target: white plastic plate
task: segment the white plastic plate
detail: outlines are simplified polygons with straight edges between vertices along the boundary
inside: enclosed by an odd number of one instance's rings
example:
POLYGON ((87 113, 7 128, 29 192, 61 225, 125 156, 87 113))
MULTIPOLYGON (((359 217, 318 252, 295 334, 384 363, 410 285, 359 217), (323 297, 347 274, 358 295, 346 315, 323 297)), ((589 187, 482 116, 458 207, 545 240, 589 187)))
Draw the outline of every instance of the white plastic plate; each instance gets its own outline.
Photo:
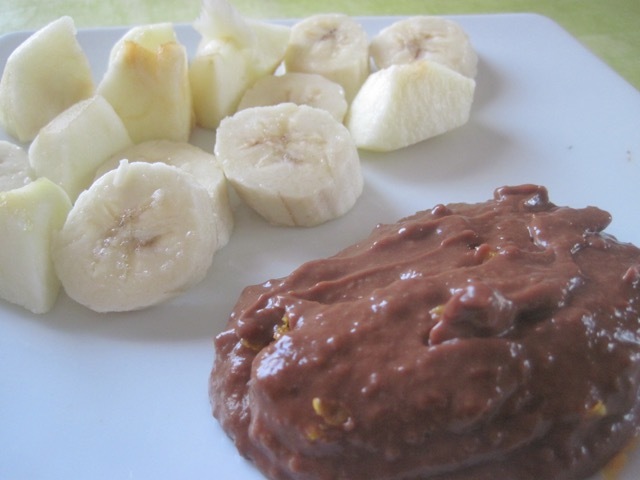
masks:
MULTIPOLYGON (((467 30, 480 56, 476 96, 471 120, 465 127, 392 154, 361 154, 366 177, 366 190, 354 209, 343 218, 309 230, 271 227, 240 204, 236 211, 236 228, 229 245, 218 253, 206 281, 171 302, 137 313, 98 315, 72 302, 63 294, 52 312, 40 317, 0 301, 0 479, 174 479, 261 480, 261 474, 239 456, 210 414, 206 385, 214 354, 212 337, 223 328, 242 287, 284 275, 304 261, 331 254, 367 235, 377 222, 390 222, 438 203, 483 201, 492 197, 495 188, 508 184, 535 183, 547 186, 553 203, 578 207, 595 204, 614 215, 609 231, 621 240, 640 244, 640 94, 554 22, 531 13, 453 17, 467 30)), ((98 82, 106 68, 109 50, 126 29, 92 29, 78 32, 98 82)), ((0 37, 0 66, 27 34, 20 33, 0 37)), ((640 453, 632 452, 618 480, 636 480, 640 471, 640 453)), ((177 26, 180 38, 192 53, 199 38, 190 26, 177 26)), ((361 19, 371 36, 396 18, 370 17, 361 19)), ((213 132, 196 131, 192 141, 210 150, 213 144, 213 132)))

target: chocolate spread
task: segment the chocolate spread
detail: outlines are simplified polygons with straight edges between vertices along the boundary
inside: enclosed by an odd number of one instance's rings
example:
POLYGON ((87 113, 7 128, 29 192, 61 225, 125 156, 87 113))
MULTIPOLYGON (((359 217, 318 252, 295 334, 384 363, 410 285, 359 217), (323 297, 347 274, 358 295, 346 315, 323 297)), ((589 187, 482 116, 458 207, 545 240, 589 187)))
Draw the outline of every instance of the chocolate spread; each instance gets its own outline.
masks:
POLYGON ((215 338, 216 358, 209 385, 213 412, 240 451, 270 479, 343 479, 532 480, 577 479, 592 475, 631 440, 638 430, 640 365, 640 250, 603 232, 611 216, 595 207, 577 209, 553 205, 544 187, 526 185, 496 189, 493 200, 482 203, 440 205, 392 224, 378 225, 366 239, 329 258, 305 263, 286 277, 244 289, 226 329, 215 338))

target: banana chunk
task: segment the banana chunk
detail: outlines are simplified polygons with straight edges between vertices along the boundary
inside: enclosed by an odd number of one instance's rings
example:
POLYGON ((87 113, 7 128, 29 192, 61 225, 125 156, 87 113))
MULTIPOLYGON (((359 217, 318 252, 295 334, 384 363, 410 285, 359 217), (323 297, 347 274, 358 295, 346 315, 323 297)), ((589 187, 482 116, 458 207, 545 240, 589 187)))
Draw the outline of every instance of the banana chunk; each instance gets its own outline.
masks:
POLYGON ((96 173, 96 179, 109 171, 117 168, 122 160, 127 160, 131 163, 136 162, 161 162, 178 168, 192 175, 207 191, 210 197, 215 220, 216 234, 218 249, 226 245, 230 238, 234 225, 234 220, 229 198, 226 178, 215 156, 196 146, 183 142, 176 142, 168 140, 152 140, 128 147, 120 151, 102 164, 96 173))
POLYGON ((261 78, 251 88, 246 91, 239 104, 238 110, 259 106, 266 106, 289 102, 301 105, 305 105, 326 110, 330 113, 340 122, 344 120, 348 107, 343 86, 317 74, 291 72, 276 76, 272 75, 261 78))
POLYGON ((370 42, 370 52, 376 66, 380 69, 386 68, 396 64, 403 64, 425 59, 440 63, 468 77, 474 78, 477 73, 478 57, 467 34, 459 24, 446 18, 433 16, 416 16, 400 20, 383 29, 370 42))
POLYGON ((129 311, 148 307, 173 297, 203 279, 211 264, 216 246, 216 240, 213 213, 207 191, 188 174, 177 168, 161 163, 129 162, 123 161, 119 167, 103 175, 78 197, 53 245, 53 256, 56 272, 67 294, 77 302, 97 312, 129 311))
POLYGON ((255 107, 243 110, 224 120, 218 129, 215 147, 215 153, 228 179, 240 197, 252 208, 268 221, 276 225, 297 226, 313 226, 341 216, 353 207, 363 188, 363 178, 358 153, 352 138, 347 129, 326 111, 304 105, 285 103, 274 106, 255 107))
POLYGON ((31 182, 34 178, 34 174, 31 168, 27 154, 25 150, 19 146, 6 141, 0 141, 0 192, 10 190, 21 187, 31 182))
POLYGON ((362 25, 352 18, 343 14, 317 14, 306 18, 292 26, 291 35, 284 59, 285 68, 287 72, 294 72, 317 73, 343 86, 347 100, 351 101, 369 73, 369 39, 362 25))

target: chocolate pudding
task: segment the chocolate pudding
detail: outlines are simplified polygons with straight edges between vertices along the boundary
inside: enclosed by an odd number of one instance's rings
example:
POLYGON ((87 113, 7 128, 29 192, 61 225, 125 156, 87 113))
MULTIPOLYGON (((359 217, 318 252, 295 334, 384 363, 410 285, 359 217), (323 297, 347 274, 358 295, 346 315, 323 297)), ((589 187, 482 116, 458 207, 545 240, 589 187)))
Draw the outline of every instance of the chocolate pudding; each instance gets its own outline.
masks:
POLYGON ((497 189, 492 200, 483 203, 439 205, 391 224, 378 225, 369 237, 329 258, 305 263, 287 276, 244 289, 224 331, 215 338, 216 358, 209 384, 214 415, 240 451, 270 479, 383 480, 426 479, 449 480, 533 480, 582 479, 596 472, 631 440, 638 430, 640 365, 640 250, 603 232, 611 215, 595 207, 579 208, 559 207, 550 202, 545 187, 524 185, 497 189))

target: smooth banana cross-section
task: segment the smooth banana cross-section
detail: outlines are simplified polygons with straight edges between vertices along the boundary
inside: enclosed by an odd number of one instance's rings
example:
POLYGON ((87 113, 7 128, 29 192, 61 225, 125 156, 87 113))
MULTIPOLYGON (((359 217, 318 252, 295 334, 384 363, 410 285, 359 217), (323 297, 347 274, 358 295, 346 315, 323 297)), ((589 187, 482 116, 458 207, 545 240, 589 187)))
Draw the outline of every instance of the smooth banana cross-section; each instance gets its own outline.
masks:
POLYGON ((343 86, 348 102, 353 98, 369 73, 369 40, 367 34, 362 25, 353 18, 343 14, 316 14, 301 20, 292 27, 291 34, 284 60, 286 72, 296 72, 317 73, 343 86))
POLYGON ((363 188, 363 179, 358 151, 347 128, 325 110, 291 103, 284 103, 276 106, 255 107, 242 110, 224 120, 218 129, 215 147, 215 153, 228 179, 242 199, 263 217, 273 224, 291 226, 314 226, 343 215, 353 207, 363 188))
POLYGON ((345 97, 344 87, 318 74, 293 72, 280 75, 270 75, 262 78, 244 93, 237 110, 258 106, 266 106, 289 102, 301 105, 307 105, 312 107, 325 109, 339 121, 343 121, 348 108, 348 104, 345 97))
POLYGON ((118 167, 122 159, 131 162, 161 162, 177 167, 193 176, 207 191, 210 197, 215 220, 216 234, 218 248, 225 246, 229 241, 234 225, 233 215, 230 204, 226 179, 222 170, 214 155, 192 144, 167 140, 152 140, 131 146, 120 151, 102 164, 96 173, 96 179, 105 173, 118 167))
POLYGON ((33 180, 34 175, 30 165, 26 151, 19 146, 6 141, 0 141, 0 192, 10 190, 24 186, 33 180))
POLYGON ((443 17, 431 16, 415 16, 400 20, 383 29, 370 42, 370 52, 376 66, 380 69, 386 68, 392 65, 409 63, 418 60, 431 60, 442 64, 466 76, 473 78, 477 75, 478 56, 467 34, 458 23, 443 17))
POLYGON ((123 161, 118 168, 103 175, 78 197, 53 245, 53 256, 56 272, 67 294, 79 303, 97 312, 129 311, 148 307, 171 298, 202 280, 210 267, 216 247, 215 225, 209 196, 205 188, 190 175, 178 168, 161 163, 129 162, 123 161))

